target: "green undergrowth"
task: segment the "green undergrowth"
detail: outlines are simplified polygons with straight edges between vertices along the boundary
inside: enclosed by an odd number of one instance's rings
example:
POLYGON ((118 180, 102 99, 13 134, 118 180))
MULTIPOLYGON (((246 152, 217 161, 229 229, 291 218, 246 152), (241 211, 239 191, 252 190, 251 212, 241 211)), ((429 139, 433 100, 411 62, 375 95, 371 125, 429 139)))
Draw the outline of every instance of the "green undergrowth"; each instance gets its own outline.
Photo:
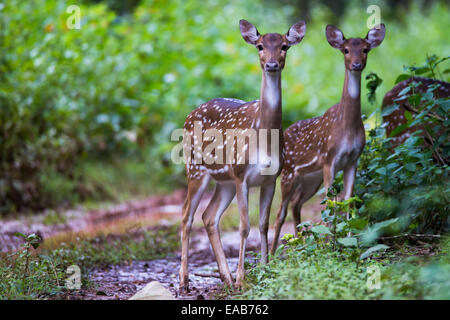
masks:
POLYGON ((150 260, 164 257, 174 252, 178 247, 177 227, 156 228, 144 230, 139 230, 119 235, 100 235, 89 239, 77 238, 72 243, 61 243, 57 248, 47 249, 40 249, 40 238, 34 234, 30 235, 16 234, 25 239, 25 244, 21 249, 13 253, 2 253, 0 261, 0 299, 58 299, 62 293, 67 292, 66 281, 71 274, 67 271, 69 266, 75 265, 80 268, 82 288, 86 288, 94 285, 89 281, 88 272, 93 268, 132 262, 142 260, 150 260))
POLYGON ((352 259, 349 252, 333 249, 331 244, 321 247, 297 245, 287 245, 278 257, 272 257, 267 265, 258 264, 251 268, 246 280, 246 289, 239 295, 234 298, 241 299, 450 299, 450 275, 449 238, 440 243, 438 253, 432 257, 412 255, 412 252, 405 252, 406 245, 402 245, 403 252, 391 250, 384 253, 375 253, 370 257, 358 263, 352 259))

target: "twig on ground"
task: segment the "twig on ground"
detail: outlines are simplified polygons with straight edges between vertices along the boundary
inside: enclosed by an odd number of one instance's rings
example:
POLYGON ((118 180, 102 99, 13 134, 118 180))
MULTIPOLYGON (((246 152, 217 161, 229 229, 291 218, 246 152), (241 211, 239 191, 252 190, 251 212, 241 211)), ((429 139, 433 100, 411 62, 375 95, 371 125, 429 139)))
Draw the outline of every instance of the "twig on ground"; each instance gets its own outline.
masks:
POLYGON ((220 275, 216 274, 208 273, 194 273, 195 276, 206 277, 210 277, 219 278, 220 280, 220 275))
POLYGON ((379 238, 383 240, 392 239, 404 237, 417 238, 441 238, 441 236, 439 235, 435 235, 417 234, 404 234, 400 235, 392 236, 381 237, 379 238))

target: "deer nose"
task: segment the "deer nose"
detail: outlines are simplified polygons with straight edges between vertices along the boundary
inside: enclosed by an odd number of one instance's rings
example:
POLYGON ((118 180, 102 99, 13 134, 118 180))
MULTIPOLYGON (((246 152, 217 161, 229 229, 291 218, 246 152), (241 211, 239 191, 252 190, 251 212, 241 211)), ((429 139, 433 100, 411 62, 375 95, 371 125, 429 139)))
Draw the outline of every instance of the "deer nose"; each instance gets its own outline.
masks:
POLYGON ((356 70, 360 70, 362 67, 361 63, 352 63, 352 68, 356 70))
POLYGON ((279 66, 277 62, 267 62, 265 65, 266 72, 267 71, 278 71, 278 68, 279 66))

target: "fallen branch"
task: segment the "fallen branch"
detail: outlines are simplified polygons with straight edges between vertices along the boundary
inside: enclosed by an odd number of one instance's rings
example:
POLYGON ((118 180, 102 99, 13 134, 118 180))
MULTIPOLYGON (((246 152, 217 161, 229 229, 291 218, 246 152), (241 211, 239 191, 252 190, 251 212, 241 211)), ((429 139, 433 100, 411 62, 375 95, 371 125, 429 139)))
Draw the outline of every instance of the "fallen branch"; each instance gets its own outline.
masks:
POLYGON ((399 238, 403 237, 418 238, 441 238, 441 236, 439 235, 435 235, 417 234, 401 234, 403 235, 389 236, 385 237, 381 237, 379 238, 383 240, 399 238))
MULTIPOLYGON (((416 109, 406 103, 401 105, 408 111, 412 113, 418 114, 421 112, 417 109, 416 109)), ((443 122, 446 120, 435 113, 431 111, 428 111, 427 114, 429 116, 436 119, 437 120, 441 122, 443 122)))
MULTIPOLYGON (((447 164, 446 163, 439 152, 438 152, 437 148, 434 148, 434 150, 432 150, 435 155, 437 159, 435 159, 443 165, 447 164)), ((428 132, 429 131, 425 130, 424 131, 427 137, 431 142, 431 147, 434 147, 435 141, 428 132)))
POLYGON ((220 280, 220 275, 216 274, 206 273, 194 273, 195 276, 206 277, 210 277, 219 278, 220 280))

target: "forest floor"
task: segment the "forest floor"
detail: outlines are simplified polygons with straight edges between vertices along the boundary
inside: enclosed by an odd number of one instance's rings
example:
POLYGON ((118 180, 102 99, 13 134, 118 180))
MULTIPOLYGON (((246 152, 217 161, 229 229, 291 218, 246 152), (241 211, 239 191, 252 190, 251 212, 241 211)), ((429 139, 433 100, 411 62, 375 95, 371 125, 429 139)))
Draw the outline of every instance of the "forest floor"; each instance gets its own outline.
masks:
MULTIPOLYGON (((205 230, 202 225, 201 212, 205 209, 211 194, 207 194, 203 199, 195 216, 190 243, 189 260, 190 292, 180 294, 179 287, 180 247, 174 252, 162 258, 149 260, 127 260, 120 263, 90 268, 88 278, 89 285, 79 290, 65 290, 56 298, 69 299, 93 299, 97 300, 128 299, 151 281, 158 281, 177 299, 218 299, 226 297, 220 280, 214 256, 205 230)), ((172 225, 179 225, 185 195, 184 191, 180 190, 170 195, 154 196, 141 200, 136 200, 87 211, 83 209, 65 211, 56 215, 53 211, 12 220, 3 220, 0 225, 0 247, 2 252, 9 252, 19 249, 23 244, 22 239, 14 235, 17 231, 26 234, 37 233, 43 240, 43 247, 55 248, 64 241, 69 242, 80 237, 92 237, 99 234, 110 234, 115 235, 133 230, 143 230, 147 228, 162 228, 172 225)), ((237 265, 239 246, 239 233, 235 228, 221 232, 223 246, 230 268, 234 276, 237 265)), ((246 263, 257 263, 255 256, 261 247, 258 227, 252 226, 247 243, 246 263)), ((306 207, 306 211, 320 212, 320 203, 314 202, 306 207)), ((292 233, 293 225, 288 220, 281 231, 292 233)), ((269 229, 269 240, 271 244, 274 229, 269 229)), ((140 241, 139 233, 134 233, 136 241, 140 241)))

